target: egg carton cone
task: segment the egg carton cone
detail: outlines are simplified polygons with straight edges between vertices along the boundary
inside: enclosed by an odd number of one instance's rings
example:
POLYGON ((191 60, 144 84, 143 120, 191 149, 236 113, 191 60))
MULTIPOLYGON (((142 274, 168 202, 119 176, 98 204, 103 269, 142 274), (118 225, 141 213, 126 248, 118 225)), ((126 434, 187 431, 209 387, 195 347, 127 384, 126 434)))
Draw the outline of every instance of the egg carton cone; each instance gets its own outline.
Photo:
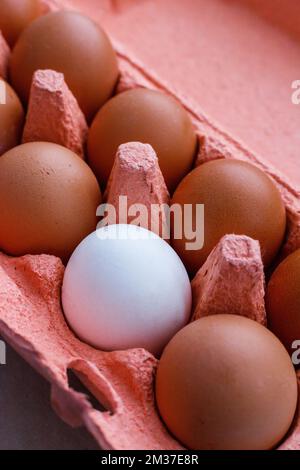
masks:
MULTIPOLYGON (((144 349, 108 352, 98 350, 80 341, 68 327, 61 306, 61 289, 64 272, 64 266, 59 258, 47 255, 28 255, 16 258, 1 253, 0 258, 0 335, 51 384, 51 402, 55 412, 72 427, 85 426, 103 449, 129 450, 133 449, 166 450, 182 450, 182 445, 171 436, 159 416, 155 402, 154 383, 158 360, 144 349), (71 373, 75 374, 99 405, 90 400, 89 395, 74 390, 69 379, 71 373)), ((264 297, 265 289, 264 271, 258 242, 245 236, 229 234, 222 238, 192 281, 193 305, 192 320, 205 315, 223 313, 238 313, 266 325, 264 297)), ((287 210, 288 225, 285 242, 277 261, 300 247, 300 193, 279 170, 247 148, 244 144, 222 129, 178 90, 167 87, 155 74, 129 55, 124 45, 114 40, 114 45, 118 53, 121 76, 117 93, 140 86, 160 90, 175 96, 189 112, 197 132, 199 147, 195 165, 219 158, 241 159, 255 164, 272 178, 280 191, 287 210)), ((119 196, 127 195, 132 203, 145 202, 149 204, 159 201, 168 202, 169 196, 153 149, 146 144, 128 142, 119 148, 105 195, 106 201, 115 204, 119 196)), ((61 77, 53 71, 35 75, 32 93, 39 95, 40 105, 46 107, 50 104, 58 126, 66 126, 60 142, 66 146, 75 135, 76 145, 82 148, 86 128, 74 98, 61 77), (48 88, 54 77, 59 81, 58 91, 48 88)), ((46 129, 46 121, 40 120, 32 102, 27 118, 27 136, 30 128, 56 142, 58 138, 57 130, 46 129)), ((293 425, 278 449, 300 449, 300 411, 298 407, 293 425)), ((160 219, 159 233, 164 223, 163 214, 160 219)), ((77 8, 80 2, 73 1, 77 8)), ((300 372, 297 379, 300 386, 300 372)))
POLYGON ((88 127, 85 117, 72 93, 65 82, 63 74, 50 70, 39 70, 34 73, 31 88, 30 97, 25 125, 23 133, 23 143, 41 141, 48 142, 52 142, 66 147, 84 159, 84 151, 88 133, 88 127))
POLYGON ((119 196, 126 197, 128 207, 132 207, 136 204, 143 204, 150 215, 150 221, 146 220, 144 228, 148 229, 150 225, 153 232, 162 237, 168 232, 168 222, 166 214, 162 208, 170 203, 170 196, 160 169, 157 156, 151 145, 138 142, 130 142, 119 147, 107 186, 105 196, 106 202, 114 206, 116 211, 116 221, 118 224, 125 223, 132 223, 133 217, 126 217, 124 221, 119 211, 119 196))

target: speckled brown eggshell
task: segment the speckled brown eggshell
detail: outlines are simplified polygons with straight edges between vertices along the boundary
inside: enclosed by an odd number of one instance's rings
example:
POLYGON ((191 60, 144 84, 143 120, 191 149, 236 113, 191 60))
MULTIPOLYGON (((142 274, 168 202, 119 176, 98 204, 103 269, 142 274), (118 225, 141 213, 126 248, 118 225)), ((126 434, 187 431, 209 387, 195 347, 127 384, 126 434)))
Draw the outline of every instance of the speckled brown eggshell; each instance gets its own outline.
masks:
POLYGON ((9 151, 0 158, 0 249, 9 254, 17 256, 28 254, 52 254, 67 260, 80 241, 96 229, 97 220, 96 215, 97 207, 101 201, 101 194, 96 178, 86 163, 70 150, 55 144, 38 142, 24 144, 9 151))
POLYGON ((23 122, 24 124, 24 113, 22 105, 18 97, 9 84, 0 79, 0 85, 1 89, 0 94, 0 156, 8 150, 17 145, 18 145, 21 137, 23 122))
POLYGON ((21 33, 30 23, 40 15, 41 9, 39 0, 0 0, 0 29, 9 45, 13 47, 21 33))
POLYGON ((268 324, 270 328, 283 343, 291 354, 300 348, 300 343, 293 348, 293 341, 300 341, 300 248, 283 260, 274 272, 268 284, 266 296, 266 301, 268 324))
POLYGON ((151 144, 157 154, 161 170, 169 190, 173 191, 178 183, 191 169, 195 155, 196 145, 196 136, 190 118, 182 106, 173 98, 161 92, 138 88, 120 94, 110 100, 98 113, 93 122, 88 139, 88 150, 89 162, 101 184, 105 185, 111 171, 118 146, 127 142, 135 141, 151 144))
POLYGON ((297 384, 296 375, 289 356, 282 344, 270 331, 256 322, 241 316, 220 314, 206 317, 191 323, 174 336, 164 351, 159 364, 156 379, 156 399, 161 416, 172 434, 187 447, 196 450, 265 450, 273 448, 284 436, 292 423, 297 403, 297 384))
POLYGON ((64 73, 66 82, 78 101, 81 108, 90 121, 98 110, 112 94, 118 78, 118 69, 116 55, 107 36, 101 28, 90 19, 76 12, 66 11, 59 11, 50 13, 35 20, 21 35, 13 51, 10 64, 10 76, 14 87, 25 102, 28 100, 33 73, 38 69, 51 69, 64 73))
MULTIPOLYGON (((176 190, 172 200, 172 204, 193 204, 193 220, 195 224, 195 212, 196 204, 204 204, 204 247, 197 250, 186 250, 186 244, 189 240, 184 236, 178 240, 174 238, 172 242, 173 246, 184 262, 186 267, 191 274, 195 274, 204 262, 214 247, 225 234, 237 234, 250 236, 260 242, 263 261, 267 266, 273 260, 279 249, 284 237, 286 225, 286 211, 279 192, 274 183, 267 175, 254 165, 238 160, 231 160, 221 159, 202 164, 185 177, 176 190)), ((179 222, 175 217, 173 224, 182 223, 180 218, 179 222)))

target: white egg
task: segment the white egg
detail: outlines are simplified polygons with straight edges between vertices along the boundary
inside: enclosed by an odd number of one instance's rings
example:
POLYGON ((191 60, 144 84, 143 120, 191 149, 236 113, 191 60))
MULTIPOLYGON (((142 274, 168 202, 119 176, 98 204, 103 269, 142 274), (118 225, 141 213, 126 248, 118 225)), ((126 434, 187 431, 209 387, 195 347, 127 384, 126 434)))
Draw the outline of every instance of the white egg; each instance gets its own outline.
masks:
POLYGON ((62 300, 65 316, 69 325, 81 340, 99 349, 106 350, 120 350, 132 348, 144 348, 158 356, 164 347, 179 329, 188 322, 191 311, 191 287, 185 267, 176 253, 165 241, 152 232, 134 225, 111 225, 97 230, 82 241, 71 256, 65 272, 62 291, 62 300))

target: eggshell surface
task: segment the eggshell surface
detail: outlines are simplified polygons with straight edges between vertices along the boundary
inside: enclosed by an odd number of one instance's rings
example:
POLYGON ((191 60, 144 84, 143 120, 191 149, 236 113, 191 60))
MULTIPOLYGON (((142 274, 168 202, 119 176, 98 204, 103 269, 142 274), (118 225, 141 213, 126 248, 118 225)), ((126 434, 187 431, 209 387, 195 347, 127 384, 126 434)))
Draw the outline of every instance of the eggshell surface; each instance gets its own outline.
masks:
POLYGON ((266 299, 267 315, 269 327, 274 333, 283 343, 291 354, 300 347, 300 251, 299 249, 284 259, 274 272, 270 280, 267 288, 266 299), (293 345, 294 341, 298 342, 293 346, 293 345))
POLYGON ((105 350, 121 350, 133 348, 144 348, 155 355, 159 354, 165 345, 177 331, 185 325, 189 319, 191 310, 191 289, 188 277, 182 262, 172 248, 163 240, 153 233, 141 227, 120 224, 103 227, 90 235, 79 245, 71 257, 65 272, 62 291, 62 302, 66 320, 79 338, 97 348, 105 350))
POLYGON ((106 103, 96 116, 91 127, 88 140, 88 148, 89 162, 101 184, 105 185, 110 174, 118 147, 124 143, 135 141, 151 145, 157 154, 160 167, 169 190, 173 191, 179 182, 191 169, 196 151, 196 136, 189 116, 182 106, 173 98, 165 93, 141 88, 137 88, 119 94, 106 103))
POLYGON ((88 119, 92 118, 97 111, 112 94, 118 78, 118 69, 116 55, 108 38, 102 29, 90 19, 76 12, 66 11, 59 11, 42 16, 34 21, 21 35, 13 51, 10 64, 10 74, 13 85, 24 102, 28 100, 33 73, 39 69, 50 69, 63 73, 67 84, 77 99, 80 107, 88 119))
POLYGON ((176 334, 164 350, 158 368, 156 380, 156 395, 158 408, 163 419, 173 435, 189 448, 197 450, 261 450, 273 448, 284 436, 292 423, 297 403, 297 384, 296 375, 289 356, 280 341, 268 330, 256 322, 240 316, 219 314, 209 316, 193 322, 176 334))
POLYGON ((0 249, 11 255, 38 254, 42 253, 56 255, 66 260, 81 240, 95 229, 97 223, 96 210, 98 205, 101 201, 101 193, 95 177, 86 163, 74 153, 67 149, 55 144, 38 142, 24 144, 9 151, 0 158, 0 249))
POLYGON ((17 145, 21 138, 22 128, 24 120, 24 113, 22 105, 17 95, 8 83, 0 79, 0 156, 8 150, 17 145))
POLYGON ((34 19, 38 17, 41 12, 40 4, 39 0, 1 0, 0 5, 0 29, 9 45, 13 47, 21 33, 34 19))
MULTIPOLYGON (((265 265, 269 265, 279 250, 285 233, 286 223, 286 212, 280 193, 272 180, 263 172, 253 165, 243 161, 221 159, 202 164, 187 175, 177 188, 172 199, 172 204, 179 204, 182 209, 182 217, 173 220, 173 235, 178 224, 188 223, 195 230, 196 212, 197 204, 204 204, 204 246, 196 250, 187 249, 185 244, 189 241, 185 234, 180 238, 173 237, 172 245, 182 259, 188 271, 194 274, 203 264, 212 250, 223 236, 227 234, 246 235, 260 242, 262 257, 265 265), (192 205, 192 218, 187 214, 188 219, 184 220, 184 204, 192 205)), ((196 229, 199 230, 203 229, 203 225, 196 229)))

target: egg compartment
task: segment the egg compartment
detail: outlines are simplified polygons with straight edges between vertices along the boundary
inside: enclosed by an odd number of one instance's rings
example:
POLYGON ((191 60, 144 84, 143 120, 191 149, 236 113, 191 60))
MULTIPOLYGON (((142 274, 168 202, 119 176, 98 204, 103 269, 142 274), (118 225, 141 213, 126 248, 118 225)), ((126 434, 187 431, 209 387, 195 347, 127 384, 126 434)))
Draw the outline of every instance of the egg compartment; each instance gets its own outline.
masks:
MULTIPOLYGON (((157 413, 153 391, 153 384, 157 361, 149 352, 141 349, 111 352, 98 351, 78 340, 67 326, 61 309, 60 294, 64 268, 60 259, 46 255, 34 256, 28 255, 16 259, 0 253, 0 333, 17 351, 51 383, 51 401, 54 408, 64 421, 73 426, 85 425, 103 449, 182 449, 181 445, 169 434, 157 413), (94 408, 86 396, 69 386, 68 371, 73 371, 101 405, 104 411, 94 408)), ((258 243, 246 236, 226 235, 219 243, 192 281, 194 305, 193 319, 209 313, 236 313, 246 315, 262 323, 266 322, 264 302, 264 272, 258 243)), ((300 217, 299 194, 279 172, 247 149, 233 137, 220 130, 216 124, 194 110, 187 98, 176 93, 177 97, 188 110, 193 120, 199 139, 199 149, 196 164, 218 158, 237 158, 252 162, 272 176, 280 190, 287 209, 288 223, 286 242, 281 251, 280 258, 300 247, 299 233, 300 217)), ((120 146, 106 193, 106 200, 114 204, 119 195, 127 195, 130 203, 147 203, 167 202, 169 197, 153 149, 146 144, 131 143, 120 146), (142 154, 144 163, 135 164, 142 154)), ((64 127, 60 143, 69 146, 73 135, 82 145, 85 136, 79 109, 60 75, 50 71, 39 75, 40 104, 47 110, 50 100, 56 113, 55 124, 51 139, 57 141, 57 128, 64 127)), ((123 49, 116 46, 120 60, 121 77, 117 92, 139 86, 170 92, 160 81, 150 76, 137 64, 132 62, 123 49)), ((300 449, 299 408, 294 423, 280 449, 300 449)), ((43 129, 40 125, 40 113, 33 112, 27 117, 35 128, 35 139, 43 129)))

